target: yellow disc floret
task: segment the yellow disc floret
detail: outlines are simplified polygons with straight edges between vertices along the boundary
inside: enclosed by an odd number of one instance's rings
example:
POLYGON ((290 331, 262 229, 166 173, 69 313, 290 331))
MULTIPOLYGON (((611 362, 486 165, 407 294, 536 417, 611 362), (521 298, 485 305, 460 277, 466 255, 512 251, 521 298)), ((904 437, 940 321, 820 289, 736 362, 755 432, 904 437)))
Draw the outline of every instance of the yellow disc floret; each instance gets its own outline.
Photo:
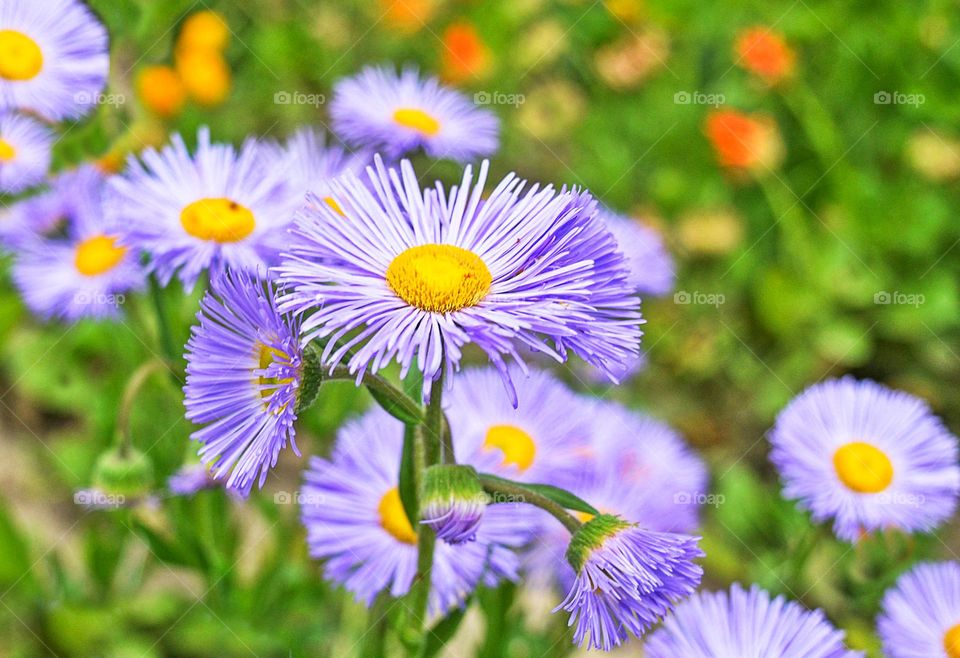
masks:
POLYGON ((396 110, 393 115, 393 118, 396 123, 404 127, 409 128, 429 137, 434 136, 440 132, 440 123, 433 117, 422 110, 413 108, 402 108, 396 110))
MULTIPOLYGON (((268 345, 259 342, 257 349, 259 370, 266 370, 275 362, 292 365, 292 358, 284 352, 268 345)), ((261 375, 256 380, 257 387, 267 407, 270 400, 279 387, 294 383, 294 378, 290 377, 283 378, 269 377, 261 375)), ((286 407, 286 403, 274 411, 279 415, 286 407)))
POLYGON ((13 30, 0 30, 0 77, 13 81, 24 81, 31 80, 39 74, 43 67, 44 58, 40 47, 32 38, 20 32, 13 30))
POLYGON ((181 212, 181 224, 187 233, 200 239, 223 243, 237 242, 242 240, 252 233, 256 225, 253 213, 241 204, 226 198, 205 198, 187 205, 181 212))
POLYGON ((877 493, 887 489, 893 478, 893 466, 889 458, 884 452, 872 445, 867 443, 857 441, 848 443, 840 447, 833 455, 833 463, 838 476, 845 486, 854 491, 860 493, 877 493))
POLYGON ((533 464, 536 454, 536 444, 533 438, 525 431, 512 425, 493 425, 488 429, 483 446, 487 450, 498 449, 503 452, 503 466, 511 464, 516 465, 521 472, 526 470, 533 464))
POLYGON ((0 163, 7 162, 11 162, 16 157, 17 149, 11 144, 0 137, 0 163))
POLYGON ((960 658, 960 622, 950 628, 944 635, 944 648, 949 658, 960 658))
POLYGON ((380 518, 380 525, 394 538, 404 543, 417 544, 417 536, 403 507, 398 488, 394 487, 386 492, 382 497, 378 506, 378 510, 380 518))
POLYGON ((470 251, 453 245, 428 244, 409 248, 394 258, 387 269, 386 278, 388 284, 395 294, 410 305, 425 311, 443 313, 455 311, 478 304, 488 292, 492 283, 492 275, 482 259, 470 251))
POLYGON ((123 259, 127 251, 127 247, 117 246, 115 237, 100 235, 84 240, 78 244, 75 251, 75 266, 79 273, 85 276, 94 276, 102 274, 116 267, 123 259))

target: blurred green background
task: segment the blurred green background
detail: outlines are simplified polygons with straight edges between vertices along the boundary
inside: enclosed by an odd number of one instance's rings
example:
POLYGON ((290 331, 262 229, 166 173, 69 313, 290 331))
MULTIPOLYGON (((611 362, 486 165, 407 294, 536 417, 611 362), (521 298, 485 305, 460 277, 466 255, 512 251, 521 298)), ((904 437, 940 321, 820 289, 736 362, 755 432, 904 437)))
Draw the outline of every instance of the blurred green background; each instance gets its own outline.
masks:
MULTIPOLYGON (((706 586, 752 581, 822 609, 848 633, 851 645, 879 655, 872 625, 883 589, 916 560, 950 558, 960 536, 955 522, 926 537, 884 536, 852 546, 837 542, 781 497, 764 436, 779 409, 807 384, 848 371, 925 397, 953 430, 960 430, 958 317, 960 130, 960 14, 956 0, 927 2, 790 0, 707 3, 688 0, 478 0, 189 2, 184 0, 91 1, 112 34, 111 92, 123 100, 64 130, 56 157, 60 167, 162 141, 169 129, 191 134, 209 123, 215 138, 238 142, 249 134, 280 138, 303 124, 324 126, 331 85, 369 63, 414 63, 487 100, 503 121, 503 143, 493 171, 587 187, 606 203, 661 230, 678 264, 678 296, 645 302, 645 343, 651 365, 629 386, 598 391, 674 423, 710 463, 717 504, 703 508, 706 586), (146 65, 171 63, 179 27, 188 15, 208 7, 223 13, 232 33, 226 56, 232 75, 230 95, 217 107, 186 106, 174 119, 161 121, 139 104, 134 81, 146 65), (765 116, 777 125, 784 157, 750 173, 720 167, 703 127, 714 105, 765 116), (738 66, 734 43, 743 28, 771 25, 795 53, 794 73, 774 86, 738 66)), ((156 352, 156 328, 146 299, 129 299, 123 323, 45 326, 30 318, 12 289, 5 264, 0 307, 0 428, 6 453, 0 463, 0 656, 281 656, 361 654, 377 618, 322 581, 319 566, 308 559, 295 505, 275 505, 274 492, 295 490, 301 463, 288 450, 264 491, 241 506, 217 490, 186 499, 163 497, 132 509, 90 512, 73 503, 73 492, 90 485, 93 462, 113 441, 118 401, 129 374, 156 352)), ((448 655, 561 656, 570 650, 561 619, 547 615, 553 597, 502 589, 483 594, 448 655)), ((155 376, 140 395, 132 417, 135 442, 152 460, 157 490, 191 451, 179 390, 155 376)), ((367 403, 351 386, 331 385, 303 423, 298 442, 305 453, 322 453, 338 423, 367 403)), ((200 295, 169 291, 184 342, 200 295)), ((429 178, 455 178, 457 165, 420 163, 429 178)))

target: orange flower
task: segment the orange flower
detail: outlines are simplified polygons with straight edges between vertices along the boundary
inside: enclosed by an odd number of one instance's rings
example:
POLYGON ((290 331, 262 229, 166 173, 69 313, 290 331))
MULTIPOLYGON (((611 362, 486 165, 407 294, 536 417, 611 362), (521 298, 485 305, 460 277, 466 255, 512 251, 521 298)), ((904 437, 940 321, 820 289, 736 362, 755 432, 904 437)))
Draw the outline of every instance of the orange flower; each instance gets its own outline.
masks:
POLYGON ((189 50, 178 50, 176 54, 176 69, 188 94, 199 104, 207 107, 219 105, 224 102, 229 94, 231 86, 231 71, 226 61, 220 53, 216 51, 203 49, 193 49, 189 50))
POLYGON ((759 77, 769 84, 774 84, 792 73, 794 65, 795 56, 780 34, 776 33, 765 27, 754 27, 741 32, 735 44, 735 55, 740 66, 759 77))
POLYGON ((192 50, 196 49, 222 51, 226 48, 230 37, 230 30, 222 16, 214 11, 204 10, 192 14, 183 24, 178 39, 178 48, 185 50, 192 50))
POLYGON ((419 30, 433 18, 437 8, 437 0, 379 0, 384 13, 385 22, 391 27, 403 33, 413 33, 419 30))
POLYGON ((469 23, 463 22, 451 25, 445 31, 443 37, 442 68, 444 78, 452 82, 459 82, 472 78, 479 78, 489 71, 491 60, 489 48, 484 44, 473 25, 469 23))
POLYGON ((140 73, 137 80, 137 93, 144 106, 159 116, 167 118, 177 115, 182 108, 186 99, 186 91, 180 78, 173 68, 163 65, 145 67, 140 73))
POLYGON ((758 115, 750 115, 733 110, 718 110, 710 113, 707 118, 705 132, 713 147, 722 166, 736 170, 757 172, 777 167, 782 160, 784 148, 775 122, 769 117, 758 115))

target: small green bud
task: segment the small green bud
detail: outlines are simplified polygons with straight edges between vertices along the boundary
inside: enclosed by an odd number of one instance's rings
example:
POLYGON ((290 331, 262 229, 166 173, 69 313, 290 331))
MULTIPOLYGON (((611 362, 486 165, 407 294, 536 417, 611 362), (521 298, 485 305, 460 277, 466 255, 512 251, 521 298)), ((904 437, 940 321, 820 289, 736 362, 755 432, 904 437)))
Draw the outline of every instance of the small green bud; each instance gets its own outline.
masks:
POLYGON ((462 465, 435 465, 428 468, 425 473, 421 493, 421 522, 430 526, 436 532, 437 537, 450 544, 456 544, 473 540, 483 516, 487 501, 487 496, 483 489, 478 474, 473 467, 462 465))
POLYGON ((297 392, 297 399, 296 410, 298 414, 307 409, 315 402, 320 390, 324 377, 319 351, 311 343, 303 351, 301 371, 299 379, 299 388, 297 392))
POLYGON ((107 494, 127 496, 136 496, 147 493, 151 489, 153 468, 149 459, 142 453, 132 448, 123 449, 114 448, 109 450, 100 456, 95 466, 93 476, 93 483, 96 488, 107 494))

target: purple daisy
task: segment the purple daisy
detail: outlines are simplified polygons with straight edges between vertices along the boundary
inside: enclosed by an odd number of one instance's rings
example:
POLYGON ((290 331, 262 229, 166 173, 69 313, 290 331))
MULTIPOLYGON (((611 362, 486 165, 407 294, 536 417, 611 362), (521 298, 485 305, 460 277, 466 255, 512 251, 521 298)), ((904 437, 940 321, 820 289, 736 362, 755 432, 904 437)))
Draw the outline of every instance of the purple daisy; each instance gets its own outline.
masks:
POLYGON ((29 110, 51 120, 82 117, 95 106, 106 83, 109 68, 108 37, 106 29, 83 2, 75 0, 4 0, 0 5, 0 110, 11 109, 29 110))
POLYGON ((425 397, 445 360, 448 376, 458 366, 464 344, 476 343, 497 367, 512 392, 506 359, 521 360, 519 347, 535 347, 563 361, 570 349, 598 368, 609 370, 639 349, 639 301, 626 284, 626 269, 612 237, 596 217, 595 202, 588 194, 535 187, 522 194, 524 183, 510 174, 481 202, 489 164, 483 162, 475 185, 471 166, 466 168, 462 182, 447 194, 441 184, 422 193, 410 162, 402 161, 400 171, 386 168, 378 155, 375 168, 368 168, 369 186, 350 174, 329 183, 345 217, 318 199, 298 213, 292 245, 278 271, 287 289, 280 307, 304 315, 304 340, 325 339, 324 363, 331 367, 347 359, 351 372, 378 371, 395 358, 405 375, 414 360, 424 375, 425 397))
POLYGON ((673 614, 665 619, 662 627, 650 635, 646 641, 644 655, 653 658, 772 658, 860 658, 864 653, 847 649, 844 644, 844 633, 834 628, 821 610, 808 610, 799 604, 779 596, 772 599, 768 593, 754 585, 748 592, 735 583, 728 592, 701 592, 677 606, 673 614))
POLYGON ((474 466, 477 470, 520 481, 567 486, 579 481, 589 444, 592 403, 576 395, 549 371, 531 370, 528 376, 515 366, 509 372, 515 383, 519 404, 515 407, 511 398, 504 389, 500 373, 495 368, 472 368, 455 377, 451 389, 444 400, 460 461, 474 466))
POLYGON ((953 513, 960 488, 957 441, 921 399, 870 381, 847 377, 814 385, 795 398, 779 415, 771 435, 771 459, 780 472, 786 497, 800 500, 800 506, 811 511, 815 521, 834 520, 834 533, 843 540, 856 541, 864 533, 891 527, 907 531, 930 531, 953 513))
POLYGON ((624 253, 629 272, 628 282, 640 295, 661 296, 667 294, 673 289, 675 282, 675 269, 672 257, 667 250, 662 238, 656 231, 631 218, 617 214, 607 209, 601 209, 600 215, 615 238, 620 250, 624 253))
POLYGON ((47 175, 51 160, 51 150, 54 137, 52 132, 43 125, 33 119, 13 113, 0 114, 0 193, 15 194, 41 183, 47 175))
POLYGON ((574 641, 579 647, 586 643, 591 647, 608 651, 625 641, 628 633, 639 637, 669 611, 677 601, 692 594, 700 583, 703 569, 693 561, 704 554, 697 546, 699 538, 678 534, 647 531, 616 516, 602 514, 585 523, 571 539, 566 557, 576 572, 575 580, 565 599, 554 611, 563 610, 570 612, 569 626, 575 626, 574 641))
POLYGON ((493 113, 476 107, 466 95, 445 87, 435 78, 421 78, 416 69, 407 68, 399 74, 388 68, 368 67, 355 76, 339 81, 335 87, 331 110, 334 131, 349 144, 378 151, 391 158, 397 158, 421 147, 431 157, 467 161, 494 153, 498 145, 499 121, 493 113))
POLYGON ((960 562, 949 562, 920 564, 899 578, 895 586, 886 592, 882 604, 882 611, 877 622, 878 632, 883 642, 884 655, 894 658, 960 658, 960 562))
POLYGON ((202 300, 198 319, 188 343, 185 394, 186 417, 203 428, 193 433, 191 438, 203 444, 199 452, 203 464, 212 464, 211 473, 217 480, 230 473, 225 485, 247 497, 255 481, 262 487, 269 469, 276 465, 280 451, 289 443, 299 457, 294 428, 299 403, 314 394, 304 377, 304 356, 299 344, 298 321, 278 312, 270 284, 255 275, 229 271, 211 282, 212 290, 202 300))
MULTIPOLYGON (((312 457, 301 494, 302 515, 311 556, 325 560, 325 577, 341 584, 368 607, 382 591, 399 598, 408 592, 416 574, 417 556, 417 534, 402 505, 398 488, 403 425, 379 407, 340 428, 330 461, 312 457)), ((510 548, 526 541, 529 535, 515 509, 519 504, 499 504, 488 507, 473 541, 455 546, 442 542, 436 543, 428 608, 433 615, 440 615, 461 604, 479 583, 491 584, 502 578, 516 579, 518 559, 510 548)))
POLYGON ((136 253, 123 245, 124 229, 108 219, 103 211, 104 179, 93 167, 86 167, 60 176, 52 193, 55 198, 69 190, 70 203, 58 202, 62 223, 62 236, 46 236, 40 233, 21 233, 11 241, 19 247, 13 269, 13 279, 25 302, 32 312, 45 319, 60 319, 72 322, 84 318, 117 318, 128 293, 141 289, 146 281, 136 253))
POLYGON ((171 144, 159 151, 148 149, 138 159, 131 157, 125 174, 112 178, 111 215, 130 225, 130 244, 150 255, 150 268, 165 285, 176 272, 185 286, 192 287, 202 272, 209 269, 214 277, 227 268, 255 272, 274 264, 279 250, 288 240, 286 229, 295 211, 303 202, 302 191, 292 186, 286 170, 277 159, 276 150, 249 138, 237 152, 231 145, 211 143, 208 129, 204 127, 198 132, 198 145, 194 154, 190 154, 181 136, 175 134, 171 144))

